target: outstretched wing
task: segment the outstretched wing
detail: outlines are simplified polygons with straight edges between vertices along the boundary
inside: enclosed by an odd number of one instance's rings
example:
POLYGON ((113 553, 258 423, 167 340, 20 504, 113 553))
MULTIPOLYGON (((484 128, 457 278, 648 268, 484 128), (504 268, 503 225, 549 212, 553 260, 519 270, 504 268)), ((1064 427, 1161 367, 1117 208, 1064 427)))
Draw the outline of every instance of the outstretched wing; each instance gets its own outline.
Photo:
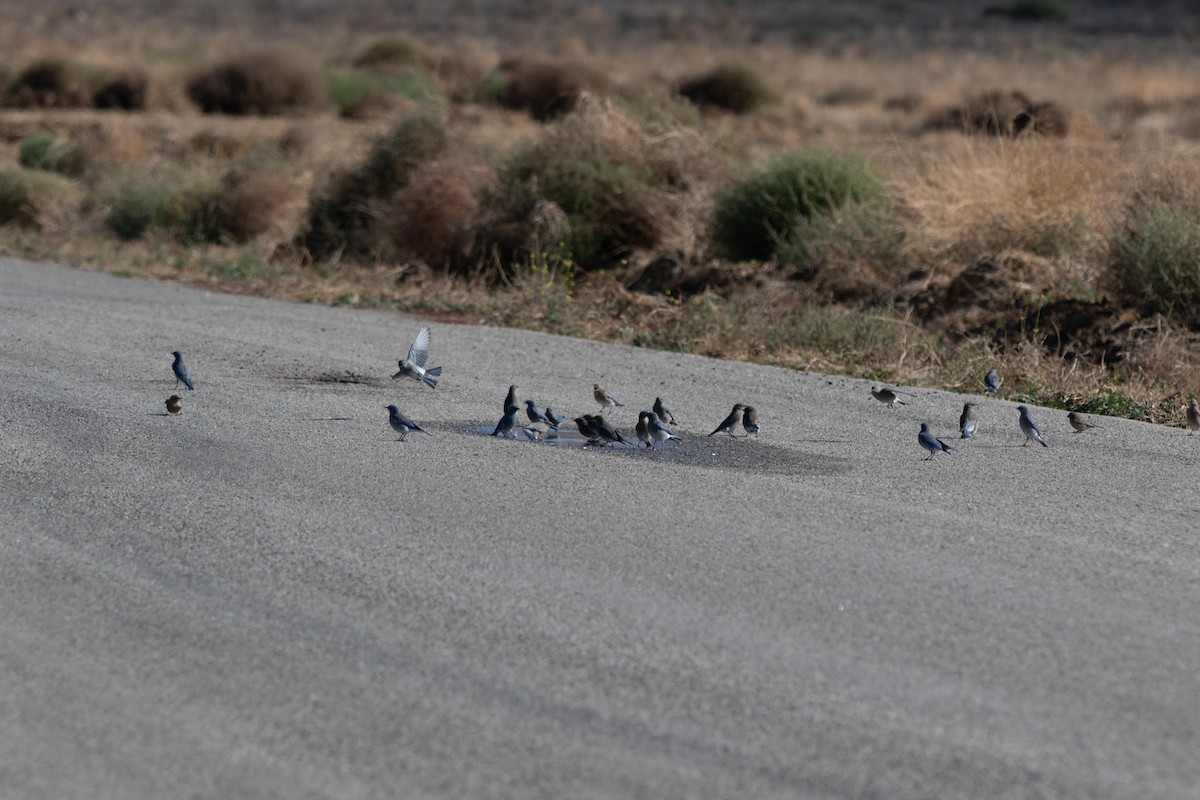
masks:
POLYGON ((419 331, 408 352, 407 359, 408 362, 417 366, 424 367, 428 358, 430 343, 430 329, 424 325, 419 331))

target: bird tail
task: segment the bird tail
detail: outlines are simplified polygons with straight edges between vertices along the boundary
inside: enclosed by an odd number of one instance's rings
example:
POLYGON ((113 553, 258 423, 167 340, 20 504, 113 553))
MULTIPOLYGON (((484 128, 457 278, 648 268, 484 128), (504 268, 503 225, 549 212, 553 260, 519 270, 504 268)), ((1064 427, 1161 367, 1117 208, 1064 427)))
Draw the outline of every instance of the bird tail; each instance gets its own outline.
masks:
POLYGON ((442 367, 438 366, 425 370, 425 373, 422 379, 430 388, 436 389, 438 381, 435 379, 442 374, 442 367))
POLYGON ((947 452, 956 452, 957 448, 951 446, 947 444, 941 439, 937 439, 938 444, 940 444, 942 449, 947 452))
POLYGON ((192 381, 188 378, 185 377, 183 380, 188 390, 194 390, 194 386, 192 381))
POLYGON ((429 432, 419 427, 415 429, 420 433, 424 434, 428 436, 433 436, 429 432))

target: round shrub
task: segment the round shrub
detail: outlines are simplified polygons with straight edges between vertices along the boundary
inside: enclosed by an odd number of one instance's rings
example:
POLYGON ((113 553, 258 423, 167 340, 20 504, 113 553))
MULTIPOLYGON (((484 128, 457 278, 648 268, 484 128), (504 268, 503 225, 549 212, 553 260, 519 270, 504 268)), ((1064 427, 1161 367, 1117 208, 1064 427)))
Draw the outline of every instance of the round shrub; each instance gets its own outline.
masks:
POLYGON ((88 162, 86 152, 75 142, 48 132, 38 132, 22 138, 19 145, 19 162, 21 166, 74 176, 78 176, 86 169, 88 162))
POLYGON ((777 99, 775 94, 755 70, 741 64, 721 64, 708 73, 683 81, 679 87, 679 94, 699 106, 711 106, 738 113, 747 113, 777 99))
POLYGON ((82 191, 74 182, 60 175, 48 172, 14 167, 0 168, 0 224, 11 222, 40 229, 47 220, 53 221, 71 215, 76 211, 82 196, 82 191))
POLYGON ((725 255, 735 260, 768 260, 775 256, 780 247, 805 220, 836 210, 849 203, 864 204, 881 201, 884 196, 884 184, 865 160, 821 152, 787 154, 760 170, 726 188, 717 199, 712 234, 715 245, 725 255))
POLYGON ((1191 210, 1162 201, 1155 201, 1136 211, 1116 240, 1116 269, 1129 295, 1146 310, 1176 316, 1189 324, 1200 322, 1200 218, 1191 210))
POLYGON ((279 115, 311 110, 323 105, 327 99, 326 88, 319 74, 313 69, 282 53, 264 52, 240 56, 199 73, 188 83, 187 94, 206 113, 221 113, 233 115, 279 115))

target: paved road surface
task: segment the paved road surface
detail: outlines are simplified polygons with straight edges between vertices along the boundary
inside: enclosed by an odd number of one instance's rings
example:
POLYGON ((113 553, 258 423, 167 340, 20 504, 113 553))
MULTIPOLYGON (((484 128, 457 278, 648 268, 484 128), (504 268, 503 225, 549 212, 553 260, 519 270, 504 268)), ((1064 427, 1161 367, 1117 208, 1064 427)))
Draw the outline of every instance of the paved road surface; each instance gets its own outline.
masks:
POLYGON ((924 463, 915 437, 922 418, 944 435, 955 429, 961 397, 923 389, 895 412, 870 399, 864 382, 528 333, 434 323, 431 363, 446 366, 439 390, 388 379, 419 323, 401 316, 236 297, 7 260, 0 269, 0 787, 4 798, 852 798, 1194 798, 1200 795, 1200 537, 1196 478, 1200 441, 1181 430, 1109 419, 1092 433, 1073 435, 1062 413, 1034 409, 1052 448, 1021 447, 1013 402, 980 398, 980 435, 955 454, 924 463), (762 432, 755 441, 695 437, 671 452, 604 451, 488 438, 509 384, 574 415, 589 411, 596 380, 630 404, 613 418, 628 431, 638 410, 662 395, 687 434, 707 434, 738 399, 761 408, 762 432), (185 352, 197 384, 179 417, 163 416, 173 349, 185 352), (434 434, 399 443, 385 421, 391 401, 434 434))

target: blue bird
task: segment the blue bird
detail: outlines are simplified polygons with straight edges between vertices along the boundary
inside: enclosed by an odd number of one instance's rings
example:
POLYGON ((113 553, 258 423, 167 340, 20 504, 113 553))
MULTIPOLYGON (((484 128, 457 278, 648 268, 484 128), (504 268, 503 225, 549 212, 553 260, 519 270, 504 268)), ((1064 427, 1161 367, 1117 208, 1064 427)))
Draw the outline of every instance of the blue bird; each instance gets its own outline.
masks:
POLYGON ((553 427, 553 422, 544 414, 539 410, 534 400, 529 399, 525 401, 526 405, 526 412, 530 423, 536 423, 541 422, 553 427))
POLYGON ((975 412, 976 404, 968 402, 964 404, 963 410, 959 420, 960 425, 961 439, 971 438, 977 429, 977 418, 975 412))
POLYGON ((649 434, 653 442, 660 444, 670 440, 681 441, 681 439, 668 427, 663 423, 656 412, 647 412, 648 420, 647 425, 649 434))
POLYGON ((399 411, 398 407, 392 403, 386 406, 389 412, 389 422, 391 426, 396 432, 400 434, 399 441, 404 441, 408 433, 413 432, 419 432, 431 437, 431 434, 421 428, 399 411))
POLYGON ((983 379, 983 383, 987 392, 992 394, 996 393, 1002 383, 1002 381, 996 369, 992 368, 983 379))
POLYGON ((194 386, 188 368, 184 362, 180 351, 173 351, 174 359, 172 369, 177 379, 176 389, 181 381, 188 390, 194 390, 194 386))
POLYGON ((1019 413, 1019 425, 1026 438, 1021 446, 1027 446, 1030 440, 1036 441, 1044 447, 1049 446, 1033 420, 1027 407, 1021 404, 1017 409, 1019 413))
POLYGON ((624 439, 620 432, 604 419, 603 415, 595 415, 591 420, 594 432, 596 433, 598 438, 611 445, 619 442, 628 445, 632 444, 628 440, 624 439))
POLYGON ((553 428, 558 429, 567 419, 561 416, 551 407, 547 406, 544 413, 553 428))
POLYGON ((722 432, 728 433, 732 437, 736 436, 732 431, 738 424, 742 422, 745 406, 741 403, 736 403, 731 412, 709 436, 722 432))
POLYGON ((519 407, 515 405, 509 406, 504 415, 499 421, 491 435, 494 436, 505 436, 509 438, 515 438, 513 431, 516 421, 516 417, 519 411, 519 407))
POLYGON ((749 434, 757 434, 759 431, 759 422, 758 413, 756 409, 750 406, 745 406, 743 413, 743 417, 742 422, 744 430, 749 434))
POLYGON ((933 459, 936 453, 940 451, 948 452, 955 452, 956 448, 950 446, 933 435, 930 431, 928 423, 922 422, 918 436, 918 441, 921 447, 927 450, 930 454, 927 460, 933 459))
POLYGON ((425 382, 430 388, 436 389, 438 382, 436 378, 442 374, 442 367, 424 368, 428 358, 431 336, 428 326, 423 326, 410 346, 407 357, 399 360, 398 365, 400 369, 392 377, 393 379, 405 376, 425 382))

